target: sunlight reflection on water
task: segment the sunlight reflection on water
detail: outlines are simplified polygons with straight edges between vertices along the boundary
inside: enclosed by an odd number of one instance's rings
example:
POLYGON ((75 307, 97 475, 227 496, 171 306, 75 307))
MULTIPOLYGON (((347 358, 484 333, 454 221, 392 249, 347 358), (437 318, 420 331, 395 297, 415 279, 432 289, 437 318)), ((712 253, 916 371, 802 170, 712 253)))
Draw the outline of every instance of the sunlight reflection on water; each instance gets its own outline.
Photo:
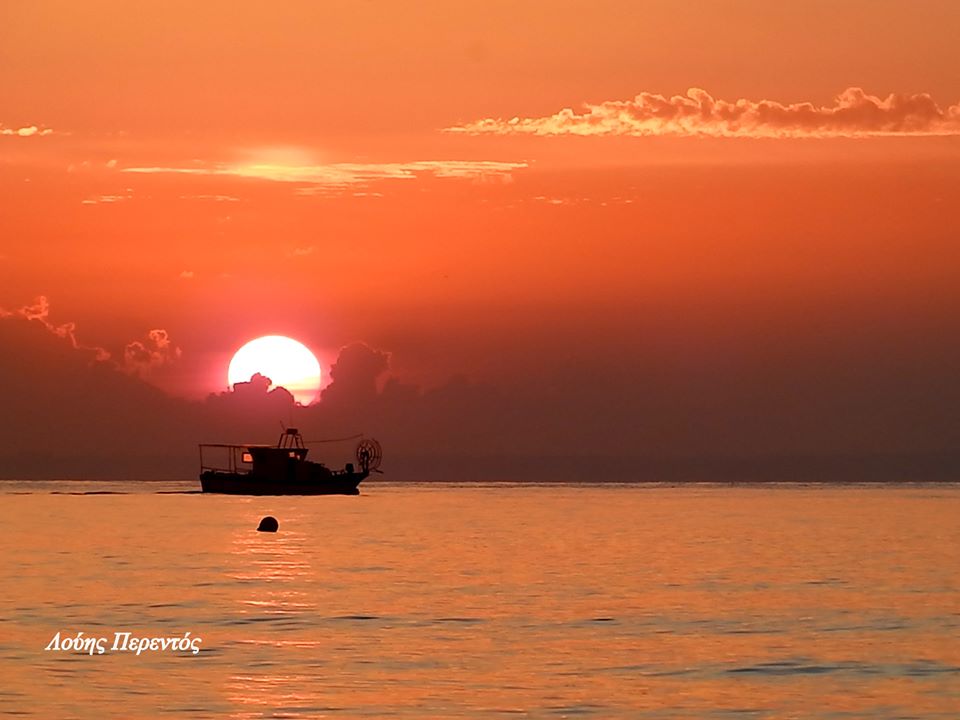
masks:
POLYGON ((130 717, 507 717, 688 718, 873 717, 956 718, 960 700, 960 581, 960 487, 663 487, 375 485, 356 498, 229 498, 175 493, 191 484, 4 483, 1 488, 7 520, 0 553, 4 592, 0 600, 0 707, 11 716, 100 718, 110 706, 130 717), (95 635, 181 636, 187 631, 202 638, 200 654, 161 652, 87 654, 43 651, 55 632, 95 635), (281 521, 276 535, 253 530, 265 513, 281 521))

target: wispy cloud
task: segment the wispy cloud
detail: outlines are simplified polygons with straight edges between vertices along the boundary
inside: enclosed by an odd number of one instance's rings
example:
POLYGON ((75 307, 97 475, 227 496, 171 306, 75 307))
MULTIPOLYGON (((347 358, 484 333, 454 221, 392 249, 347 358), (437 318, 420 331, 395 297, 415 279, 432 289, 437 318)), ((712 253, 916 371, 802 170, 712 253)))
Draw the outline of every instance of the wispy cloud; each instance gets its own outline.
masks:
POLYGON ((79 342, 76 336, 76 323, 68 322, 57 325, 50 321, 49 317, 50 309, 50 304, 47 296, 38 296, 33 303, 11 311, 0 306, 0 318, 21 318, 41 323, 49 332, 68 341, 74 349, 86 351, 93 353, 94 359, 101 362, 109 360, 111 354, 102 347, 85 345, 79 342))
POLYGON ((170 174, 229 176, 326 187, 344 187, 384 180, 407 180, 426 175, 441 178, 494 179, 507 179, 514 171, 527 167, 526 162, 472 161, 420 161, 404 163, 333 163, 329 164, 253 163, 221 164, 193 167, 130 167, 122 170, 127 173, 170 174))
POLYGON ((109 204, 115 204, 133 199, 132 190, 128 188, 124 194, 107 194, 89 197, 81 200, 81 204, 86 205, 109 204))
POLYGON ((96 362, 107 363, 123 371, 143 375, 153 369, 176 361, 182 354, 180 348, 173 345, 166 330, 160 329, 150 330, 143 338, 129 342, 124 348, 122 361, 111 361, 111 353, 102 347, 83 344, 78 340, 76 332, 76 322, 66 322, 58 325, 50 320, 50 302, 46 296, 38 296, 31 304, 15 309, 0 308, 0 319, 21 319, 39 323, 52 334, 69 342, 73 349, 83 352, 96 362))
POLYGON ((181 357, 182 353, 179 347, 173 345, 166 330, 162 329, 154 329, 149 331, 143 339, 133 341, 127 344, 124 349, 124 369, 141 375, 155 368, 175 361, 181 357))
POLYGON ((240 202, 240 198, 232 196, 220 194, 201 194, 197 195, 180 195, 179 198, 185 200, 211 201, 214 202, 240 202))
POLYGON ((34 125, 17 128, 10 128, 0 125, 0 136, 10 136, 23 138, 37 136, 46 136, 54 134, 53 130, 49 128, 45 128, 34 125))
POLYGON ((629 100, 614 100, 585 105, 580 113, 568 107, 546 117, 487 118, 448 128, 447 132, 503 135, 526 134, 545 136, 571 135, 586 136, 680 136, 782 138, 882 137, 891 136, 943 136, 960 135, 960 103, 942 109, 927 93, 889 95, 885 98, 868 94, 860 88, 851 87, 836 97, 832 105, 818 106, 808 102, 785 104, 770 100, 719 100, 700 88, 691 88, 686 94, 669 97, 644 92, 629 100))

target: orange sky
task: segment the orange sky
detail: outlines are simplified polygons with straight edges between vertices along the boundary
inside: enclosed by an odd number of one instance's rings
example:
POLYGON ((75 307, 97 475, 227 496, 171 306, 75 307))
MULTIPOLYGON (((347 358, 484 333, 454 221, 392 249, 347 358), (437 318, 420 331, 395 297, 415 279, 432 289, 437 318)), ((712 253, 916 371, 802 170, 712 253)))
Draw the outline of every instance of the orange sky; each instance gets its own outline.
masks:
MULTIPOLYGON (((956 308, 960 306, 960 48, 960 5, 952 0, 769 3, 581 2, 486 2, 190 3, 46 2, 2 4, 0 15, 0 317, 4 323, 40 295, 49 298, 49 324, 74 323, 78 345, 103 348, 122 366, 125 346, 161 328, 179 353, 158 350, 155 364, 125 370, 175 396, 197 399, 222 390, 229 353, 257 334, 285 333, 314 347, 327 373, 341 347, 355 341, 389 353, 392 375, 425 388, 441 387, 456 375, 540 400, 562 396, 571 427, 597 410, 604 392, 626 399, 610 422, 640 424, 710 380, 758 398, 757 413, 784 412, 780 433, 764 440, 766 448, 821 448, 822 415, 844 408, 835 451, 949 447, 960 435, 946 408, 960 348, 956 308), (776 408, 784 394, 811 399, 801 413, 776 408), (874 433, 863 431, 862 419, 883 415, 874 433), (654 385, 667 392, 654 403, 644 392, 654 385), (909 423, 912 407, 925 419, 909 423)), ((10 374, 31 363, 31 347, 3 348, 10 374)), ((688 410, 721 426, 724 400, 688 410)), ((560 430, 542 441, 563 445, 560 430)))

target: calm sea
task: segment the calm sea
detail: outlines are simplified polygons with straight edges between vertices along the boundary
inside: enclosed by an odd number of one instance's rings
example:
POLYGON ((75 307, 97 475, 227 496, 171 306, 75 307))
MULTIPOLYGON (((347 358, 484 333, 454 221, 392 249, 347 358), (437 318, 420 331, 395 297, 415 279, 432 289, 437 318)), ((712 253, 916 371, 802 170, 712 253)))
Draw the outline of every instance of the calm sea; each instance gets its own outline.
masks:
POLYGON ((369 485, 360 497, 234 498, 187 493, 195 484, 1 482, 0 487, 0 715, 45 718, 352 718, 960 718, 960 486, 555 486, 369 485), (188 631, 200 651, 146 650, 141 654, 112 649, 117 632, 136 638, 183 638, 188 631), (106 639, 104 654, 45 649, 57 633, 106 639), (270 513, 281 523, 276 535, 254 532, 259 520, 270 513))

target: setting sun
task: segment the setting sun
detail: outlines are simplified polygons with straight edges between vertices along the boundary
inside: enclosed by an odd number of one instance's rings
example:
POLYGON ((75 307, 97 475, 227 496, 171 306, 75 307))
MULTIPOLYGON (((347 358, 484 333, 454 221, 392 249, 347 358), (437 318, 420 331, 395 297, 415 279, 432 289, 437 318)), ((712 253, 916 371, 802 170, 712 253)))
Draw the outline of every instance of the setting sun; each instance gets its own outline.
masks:
POLYGON ((305 405, 315 400, 320 387, 321 372, 319 363, 313 353, 302 343, 284 336, 263 336, 247 343, 235 353, 228 367, 228 382, 231 386, 236 383, 247 382, 257 373, 269 378, 275 387, 283 387, 289 391, 299 403, 305 405))
POLYGON ((960 718, 960 0, 325 0, 163 2, 0 0, 0 676, 3 716, 94 718, 113 706, 140 720, 217 716, 484 718, 588 715, 597 718, 960 718))

